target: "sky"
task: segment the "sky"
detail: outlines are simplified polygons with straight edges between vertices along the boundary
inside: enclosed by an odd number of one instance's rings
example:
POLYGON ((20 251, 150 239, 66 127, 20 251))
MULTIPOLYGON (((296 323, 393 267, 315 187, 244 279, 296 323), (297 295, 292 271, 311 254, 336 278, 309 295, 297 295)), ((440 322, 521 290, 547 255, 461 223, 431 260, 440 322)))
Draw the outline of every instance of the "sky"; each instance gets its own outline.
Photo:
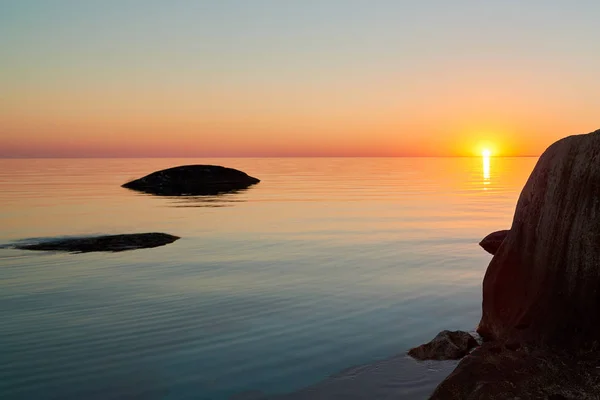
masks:
POLYGON ((102 0, 0 0, 0 157, 198 157, 333 156, 478 156, 485 147, 498 156, 537 156, 556 139, 573 134, 586 133, 600 128, 600 48, 597 31, 600 3, 596 0, 506 0, 500 1, 450 0, 237 0, 102 0))

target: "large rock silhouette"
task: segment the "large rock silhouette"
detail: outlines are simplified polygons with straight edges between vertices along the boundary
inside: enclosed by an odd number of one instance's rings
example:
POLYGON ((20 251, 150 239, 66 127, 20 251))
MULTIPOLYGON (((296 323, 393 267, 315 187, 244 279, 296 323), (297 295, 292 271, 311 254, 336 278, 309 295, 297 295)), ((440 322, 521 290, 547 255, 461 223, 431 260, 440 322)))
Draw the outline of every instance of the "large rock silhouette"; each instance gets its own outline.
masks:
POLYGON ((244 189, 261 181, 260 180, 235 169, 211 165, 184 165, 154 172, 148 175, 121 185, 126 188, 150 194, 165 196, 210 195, 216 195, 244 189))
POLYGON ((539 159, 519 198, 511 229, 488 266, 483 283, 483 314, 477 332, 486 340, 517 339, 532 343, 564 347, 584 347, 600 338, 600 130, 589 134, 566 137, 550 146, 539 159))
MULTIPOLYGON (((441 383, 430 398, 437 400, 464 400, 489 398, 554 399, 597 399, 600 392, 600 370, 597 366, 600 359, 600 230, 600 130, 588 134, 567 137, 551 145, 541 156, 520 195, 511 228, 503 239, 489 249, 495 253, 488 267, 483 282, 483 314, 477 331, 486 342, 463 359, 452 374, 441 383)), ((499 240, 503 234, 495 234, 499 240)))

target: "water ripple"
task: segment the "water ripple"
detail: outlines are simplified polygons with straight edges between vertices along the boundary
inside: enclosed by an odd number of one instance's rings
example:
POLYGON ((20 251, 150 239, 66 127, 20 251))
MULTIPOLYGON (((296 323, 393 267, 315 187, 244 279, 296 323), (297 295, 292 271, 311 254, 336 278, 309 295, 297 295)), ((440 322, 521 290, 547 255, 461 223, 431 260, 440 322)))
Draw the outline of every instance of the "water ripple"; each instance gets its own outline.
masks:
POLYGON ((125 398, 222 400, 234 396, 238 399, 425 398, 454 364, 416 363, 403 355, 408 348, 429 339, 442 329, 472 329, 480 316, 481 281, 490 258, 476 243, 490 231, 508 227, 519 192, 535 159, 491 159, 489 174, 484 176, 480 159, 311 159, 115 160, 0 160, 0 311, 3 316, 0 338, 0 397, 4 399, 121 399, 125 398), (225 164, 261 178, 261 183, 246 191, 225 196, 179 199, 142 196, 121 188, 119 184, 158 169, 193 162, 225 164), (116 254, 78 254, 34 253, 10 248, 18 239, 122 233, 136 231, 165 231, 183 238, 167 247, 116 254))

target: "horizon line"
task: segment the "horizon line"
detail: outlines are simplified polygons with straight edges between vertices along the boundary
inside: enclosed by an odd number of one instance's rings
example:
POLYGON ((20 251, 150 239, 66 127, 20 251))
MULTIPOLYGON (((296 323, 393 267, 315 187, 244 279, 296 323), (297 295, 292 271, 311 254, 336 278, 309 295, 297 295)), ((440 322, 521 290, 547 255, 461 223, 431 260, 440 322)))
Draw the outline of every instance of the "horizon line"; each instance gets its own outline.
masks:
MULTIPOLYGON (((437 156, 433 155, 423 156, 379 156, 357 155, 344 156, 336 155, 328 156, 330 155, 309 156, 305 155, 293 156, 278 156, 273 156, 0 156, 0 159, 84 159, 179 159, 202 158, 222 159, 243 158, 482 158, 482 155, 446 156, 437 156)), ((491 155, 490 158, 529 158, 540 157, 540 155, 491 155)))

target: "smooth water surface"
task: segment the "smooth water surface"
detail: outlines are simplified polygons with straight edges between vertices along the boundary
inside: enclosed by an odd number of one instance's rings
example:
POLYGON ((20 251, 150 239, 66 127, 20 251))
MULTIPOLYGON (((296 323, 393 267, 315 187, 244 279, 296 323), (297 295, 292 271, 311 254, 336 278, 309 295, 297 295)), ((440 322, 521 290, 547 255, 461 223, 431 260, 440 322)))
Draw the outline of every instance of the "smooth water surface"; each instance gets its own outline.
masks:
POLYGON ((406 349, 429 340, 442 329, 474 330, 480 316, 481 282, 490 257, 476 243, 491 231, 509 228, 517 197, 536 160, 532 158, 362 158, 316 158, 246 159, 85 159, 0 160, 0 245, 0 312, 0 398, 71 399, 207 399, 250 398, 297 392, 290 397, 299 398, 312 385, 312 398, 339 398, 353 384, 374 391, 384 388, 396 398, 425 398, 452 368, 445 363, 418 363, 404 356, 406 349), (122 183, 162 168, 191 163, 211 163, 240 169, 263 181, 244 192, 203 198, 165 198, 139 194, 120 187, 122 183), (49 237, 157 231, 182 236, 181 240, 163 247, 118 253, 69 254, 6 249, 19 240, 34 241, 49 237), (378 371, 380 382, 370 372, 378 371))

